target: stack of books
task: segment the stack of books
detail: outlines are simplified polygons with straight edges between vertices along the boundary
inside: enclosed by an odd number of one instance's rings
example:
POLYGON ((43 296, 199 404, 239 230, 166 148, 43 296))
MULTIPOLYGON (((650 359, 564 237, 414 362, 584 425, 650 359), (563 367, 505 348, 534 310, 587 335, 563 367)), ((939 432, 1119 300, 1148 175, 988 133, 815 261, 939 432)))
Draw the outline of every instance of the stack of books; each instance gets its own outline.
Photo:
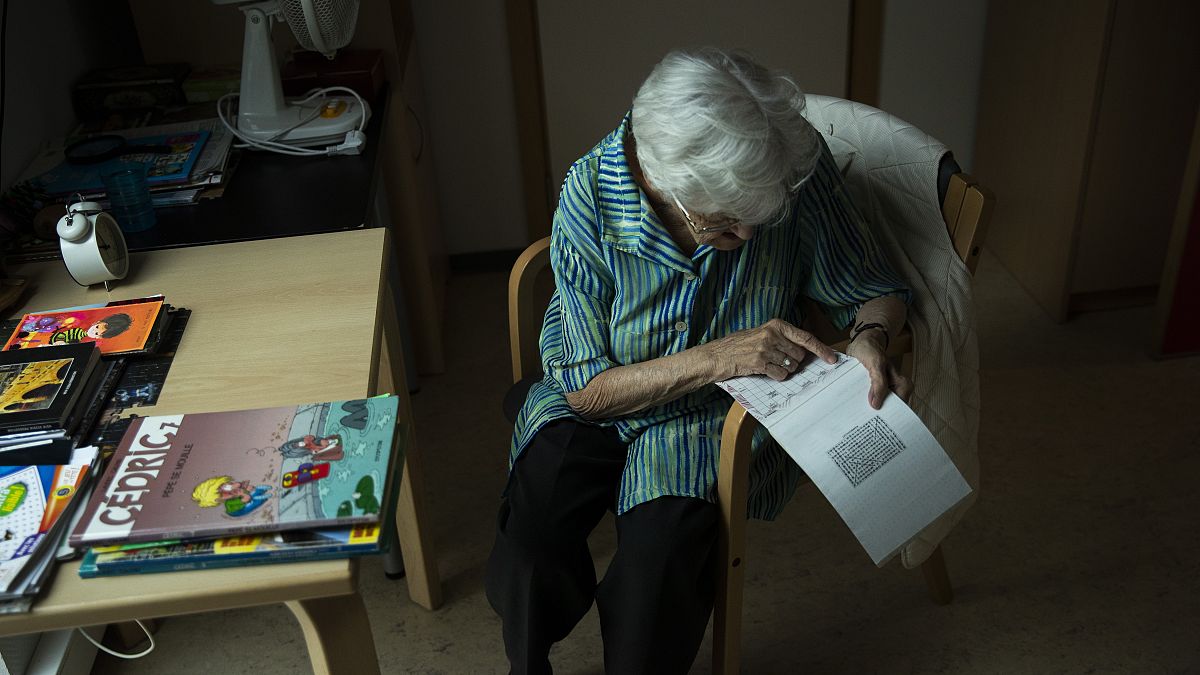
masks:
POLYGON ((160 296, 100 305, 26 314, 17 323, 0 352, 0 521, 5 537, 0 542, 0 613, 27 611, 59 557, 60 544, 98 468, 99 450, 86 444, 111 399, 128 358, 154 351, 170 320, 170 307, 160 296))
POLYGON ((293 561, 307 561, 383 552, 391 544, 390 527, 403 449, 395 447, 398 399, 392 395, 372 398, 250 410, 159 416, 137 419, 127 430, 69 537, 70 546, 88 548, 78 573, 84 578, 293 561))
POLYGON ((100 351, 92 342, 61 345, 34 350, 6 351, 0 354, 0 457, 15 463, 15 457, 44 459, 52 457, 65 461, 71 455, 67 437, 76 430, 106 376, 98 371, 100 351))
POLYGON ((198 120, 103 132, 103 136, 118 136, 124 139, 125 148, 120 155, 102 162, 79 163, 67 158, 70 148, 97 135, 79 134, 47 142, 17 181, 27 181, 39 191, 54 199, 65 200, 78 193, 86 199, 106 205, 106 196, 101 177, 106 170, 121 163, 136 162, 147 166, 147 181, 155 207, 190 204, 198 200, 205 189, 220 185, 229 173, 233 137, 217 117, 198 120))

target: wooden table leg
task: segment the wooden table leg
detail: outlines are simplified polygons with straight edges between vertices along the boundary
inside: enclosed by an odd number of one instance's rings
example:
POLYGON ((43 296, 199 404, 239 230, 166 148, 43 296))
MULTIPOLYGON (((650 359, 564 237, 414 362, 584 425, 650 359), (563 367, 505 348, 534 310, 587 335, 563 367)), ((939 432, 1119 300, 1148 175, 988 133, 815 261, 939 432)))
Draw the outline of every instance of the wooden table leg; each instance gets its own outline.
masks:
POLYGON ((285 603, 301 625, 307 646, 314 675, 379 675, 379 665, 367 612, 361 596, 354 594, 289 602, 285 603))
POLYGON ((402 353, 398 346, 399 335, 397 317, 392 292, 381 292, 382 331, 376 392, 395 392, 401 399, 400 416, 408 422, 405 460, 396 512, 396 524, 411 600, 431 611, 442 604, 441 589, 432 540, 428 525, 429 517, 424 508, 424 489, 423 474, 415 431, 411 423, 412 419, 411 403, 407 392, 402 353))
POLYGON ((401 551, 403 557, 410 596, 414 602, 430 610, 437 609, 442 603, 441 588, 431 538, 422 524, 429 521, 420 498, 421 489, 423 485, 419 454, 411 451, 415 446, 415 438, 410 438, 409 451, 406 455, 396 514, 396 523, 401 551))

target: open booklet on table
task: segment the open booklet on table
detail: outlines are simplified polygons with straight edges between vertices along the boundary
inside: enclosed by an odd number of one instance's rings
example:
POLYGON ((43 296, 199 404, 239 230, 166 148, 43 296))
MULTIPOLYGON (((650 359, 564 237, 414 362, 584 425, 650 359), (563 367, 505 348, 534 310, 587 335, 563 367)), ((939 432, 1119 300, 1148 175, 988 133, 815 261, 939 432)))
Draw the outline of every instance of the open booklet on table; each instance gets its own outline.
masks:
POLYGON ((869 376, 864 366, 854 358, 841 354, 836 365, 814 360, 781 383, 764 376, 739 377, 718 383, 768 429, 772 436, 815 483, 853 532, 877 566, 883 564, 928 524, 970 494, 970 488, 946 453, 913 411, 898 396, 888 395, 879 411, 868 406, 869 376))

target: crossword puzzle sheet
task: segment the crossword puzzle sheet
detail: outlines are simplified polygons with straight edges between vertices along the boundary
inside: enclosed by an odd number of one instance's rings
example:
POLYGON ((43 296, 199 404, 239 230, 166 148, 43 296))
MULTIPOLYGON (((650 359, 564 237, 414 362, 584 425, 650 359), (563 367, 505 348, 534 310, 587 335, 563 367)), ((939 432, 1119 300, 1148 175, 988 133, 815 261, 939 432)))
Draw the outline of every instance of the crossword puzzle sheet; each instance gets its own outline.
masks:
POLYGON ((835 365, 814 360, 782 383, 764 376, 742 377, 718 383, 770 431, 771 435, 813 481, 845 521, 875 563, 880 566, 926 526, 969 494, 970 488, 939 444, 913 411, 895 395, 887 396, 879 410, 872 409, 867 400, 870 382, 865 366, 844 354, 835 365))
POLYGON ((718 383, 760 421, 770 426, 770 418, 783 411, 802 405, 857 362, 841 353, 836 364, 828 364, 819 360, 812 361, 783 382, 778 382, 766 376, 760 375, 741 377, 718 383))

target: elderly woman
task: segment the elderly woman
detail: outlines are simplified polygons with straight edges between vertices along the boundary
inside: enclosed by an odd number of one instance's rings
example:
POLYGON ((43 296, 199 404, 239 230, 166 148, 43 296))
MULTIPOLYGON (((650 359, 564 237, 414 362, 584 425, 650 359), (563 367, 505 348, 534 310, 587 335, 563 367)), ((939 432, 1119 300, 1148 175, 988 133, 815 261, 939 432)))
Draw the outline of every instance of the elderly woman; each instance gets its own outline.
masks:
MULTIPOLYGON (((557 289, 547 310, 540 345, 546 377, 532 387, 517 420, 512 449, 513 461, 485 582, 489 599, 503 620, 503 640, 514 673, 550 673, 548 650, 567 634, 597 600, 609 673, 685 673, 693 661, 713 609, 718 510, 713 500, 722 423, 731 399, 712 384, 734 376, 760 374, 783 381, 810 359, 836 360, 832 349, 801 328, 803 295, 819 303, 834 321, 852 327, 849 353, 863 362, 872 377, 868 401, 878 408, 890 390, 905 396, 910 386, 887 363, 884 348, 905 321, 907 293, 866 230, 821 136, 803 117, 804 96, 791 78, 763 67, 744 54, 706 49, 668 54, 650 73, 621 124, 568 171, 553 224, 550 253, 557 289), (599 585, 585 538, 608 509, 616 513, 618 550, 599 585)), ((753 517, 773 519, 791 497, 803 473, 764 433, 756 437, 749 509, 753 517)))

